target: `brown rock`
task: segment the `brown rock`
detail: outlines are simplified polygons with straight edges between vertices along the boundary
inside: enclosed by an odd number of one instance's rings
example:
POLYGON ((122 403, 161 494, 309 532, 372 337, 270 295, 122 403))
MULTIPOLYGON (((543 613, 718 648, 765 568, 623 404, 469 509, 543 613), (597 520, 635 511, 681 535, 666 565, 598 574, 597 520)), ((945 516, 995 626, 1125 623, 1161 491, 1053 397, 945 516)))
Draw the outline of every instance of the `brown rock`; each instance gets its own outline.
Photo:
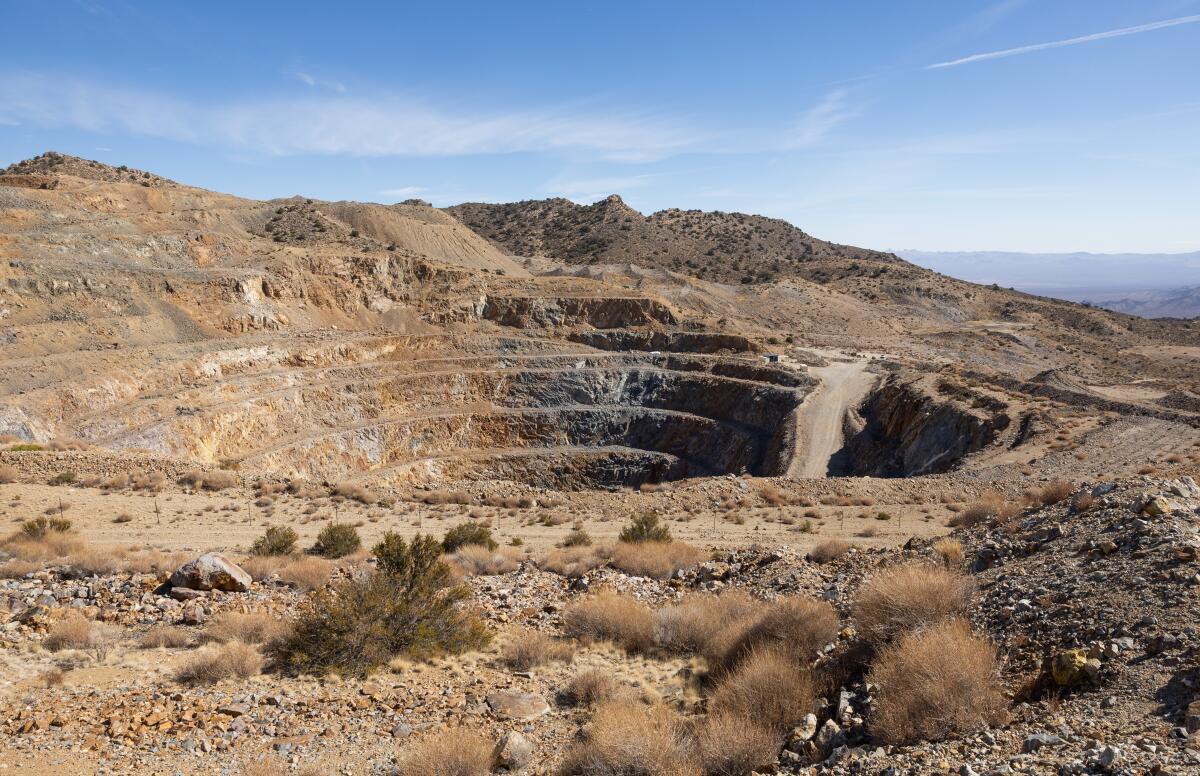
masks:
POLYGON ((512 690, 504 690, 491 693, 485 698, 490 709, 499 717, 523 721, 529 721, 545 715, 551 711, 545 699, 540 695, 512 690))
POLYGON ((229 592, 247 592, 252 582, 251 576, 237 565, 219 553, 207 553, 177 569, 171 576, 169 584, 173 587, 181 587, 204 591, 211 590, 219 590, 229 592))

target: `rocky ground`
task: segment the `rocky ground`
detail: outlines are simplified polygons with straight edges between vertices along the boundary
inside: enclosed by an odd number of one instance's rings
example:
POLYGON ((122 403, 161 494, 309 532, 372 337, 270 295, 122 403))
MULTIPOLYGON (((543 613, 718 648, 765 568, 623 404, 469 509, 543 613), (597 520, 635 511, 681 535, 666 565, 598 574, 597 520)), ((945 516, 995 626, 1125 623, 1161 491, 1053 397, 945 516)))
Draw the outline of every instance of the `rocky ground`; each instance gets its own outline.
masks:
MULTIPOLYGON (((172 673, 195 647, 137 649, 136 638, 157 625, 177 624, 196 636, 221 612, 258 610, 285 617, 305 594, 282 582, 251 583, 246 592, 209 592, 183 596, 158 589, 173 569, 88 576, 69 566, 48 565, 0 583, 3 625, 5 766, 25 774, 68 768, 101 772, 225 772, 265 759, 283 768, 315 764, 346 773, 387 773, 410 738, 460 724, 500 737, 515 730, 531 745, 528 772, 547 774, 589 716, 557 700, 569 676, 585 667, 601 667, 647 698, 665 701, 690 714, 703 712, 702 691, 692 678, 703 666, 684 656, 659 653, 633 657, 604 644, 579 645, 572 664, 553 663, 524 673, 507 669, 498 658, 507 637, 522 627, 558 633, 563 609, 590 590, 610 588, 660 608, 690 592, 740 588, 768 600, 791 593, 834 601, 843 618, 845 643, 855 640, 850 605, 861 582, 884 567, 933 555, 927 540, 915 539, 899 548, 852 549, 823 565, 790 548, 726 550, 666 581, 634 577, 604 566, 573 581, 525 562, 514 572, 471 578, 472 599, 501 638, 490 651, 422 664, 399 662, 364 681, 293 679, 267 674, 200 688, 179 684, 172 673), (105 625, 109 635, 97 648, 51 652, 41 646, 51 625, 72 610, 105 625)), ((1011 722, 964 739, 899 747, 873 745, 871 738, 872 688, 859 680, 835 691, 781 753, 778 772, 887 773, 1189 773, 1200 767, 1200 749, 1190 740, 1200 721, 1194 702, 1199 639, 1192 614, 1200 575, 1200 489, 1191 478, 1094 483, 1059 503, 956 531, 978 593, 972 618, 1000 647, 1004 683, 1011 697, 1011 722)))

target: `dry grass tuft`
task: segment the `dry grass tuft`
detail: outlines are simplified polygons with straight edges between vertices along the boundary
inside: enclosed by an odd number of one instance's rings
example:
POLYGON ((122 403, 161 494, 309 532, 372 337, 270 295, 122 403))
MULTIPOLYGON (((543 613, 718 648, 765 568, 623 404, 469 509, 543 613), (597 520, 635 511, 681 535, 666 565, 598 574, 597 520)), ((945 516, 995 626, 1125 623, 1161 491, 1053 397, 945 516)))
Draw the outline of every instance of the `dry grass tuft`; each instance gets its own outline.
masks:
POLYGON ((480 732, 463 728, 451 728, 439 732, 417 743, 401 755, 399 773, 409 776, 487 776, 492 770, 494 744, 480 732))
POLYGON ((881 651, 869 675, 869 681, 880 687, 875 714, 870 724, 876 737, 883 742, 900 743, 941 739, 969 734, 1003 721, 1006 715, 1006 705, 996 670, 996 651, 991 643, 973 633, 965 620, 950 620, 907 635, 881 651))
POLYGON ((645 652, 654 645, 654 615, 645 605, 631 597, 604 590, 589 596, 571 606, 565 611, 563 625, 566 634, 586 641, 597 640, 610 640, 631 652, 645 652))
POLYGON ((733 625, 757 618, 766 608, 765 604, 741 590, 729 589, 717 595, 705 594, 689 594, 679 604, 663 607, 655 612, 655 638, 659 645, 672 651, 702 652, 717 635, 733 625))
POLYGON ((834 538, 825 541, 815 546, 809 553, 809 558, 816 563, 823 564, 827 563, 840 557, 850 550, 852 545, 845 541, 840 539, 834 538))
POLYGON ((192 634, 186 629, 180 626, 160 625, 150 629, 139 639, 138 646, 143 649, 166 648, 177 648, 190 647, 194 641, 192 634))
POLYGON ((854 607, 854 615, 861 633, 867 640, 876 644, 884 644, 904 634, 938 622, 965 614, 970 604, 973 588, 971 581, 960 573, 938 566, 915 563, 896 567, 876 573, 861 586, 854 607))
POLYGON ((1074 484, 1064 479, 1055 479, 1040 488, 1030 490, 1025 493, 1026 500, 1032 506, 1047 506, 1059 503, 1069 497, 1075 490, 1074 484))
POLYGON ((104 634, 100 627, 76 611, 71 611, 61 620, 52 625, 42 644, 47 650, 55 652, 67 649, 93 649, 101 645, 104 639, 104 634))
POLYGON ((537 563, 540 569, 572 579, 581 577, 606 563, 607 559, 602 549, 594 546, 577 546, 557 549, 550 552, 537 563))
POLYGON ((201 637, 202 642, 216 642, 220 643, 239 642, 247 644, 266 644, 286 634, 289 629, 287 623, 272 616, 266 612, 258 611, 245 613, 229 611, 218 614, 206 628, 201 637))
POLYGON ((615 701, 600 706, 586 729, 584 739, 567 748, 560 771, 563 776, 697 776, 703 773, 695 760, 685 723, 677 714, 662 706, 646 706, 635 702, 615 701))
POLYGON ((8 484, 18 481, 19 477, 19 473, 16 467, 6 464, 0 466, 0 484, 8 484))
POLYGON ((182 683, 191 685, 214 684, 222 680, 235 677, 244 679, 258 674, 261 670, 263 661, 261 656, 253 646, 234 641, 218 645, 210 645, 182 666, 176 675, 176 679, 182 683))
POLYGON ((520 564, 518 552, 510 548, 499 548, 491 549, 482 545, 469 544, 462 547, 451 556, 451 560, 460 567, 467 576, 495 575, 508 573, 516 570, 520 564))
POLYGON ((334 564, 328 560, 312 557, 306 557, 289 562, 278 571, 281 580, 304 591, 309 591, 321 588, 328 582, 333 572, 334 564))
POLYGON ((969 527, 994 519, 1002 521, 1008 520, 1020 512, 1020 505, 1006 500, 1000 493, 991 493, 970 504, 964 509, 956 514, 948 523, 953 527, 969 527))
POLYGON ((705 776, 740 776, 765 770, 775 762, 779 754, 780 738, 754 719, 727 713, 714 713, 705 718, 694 733, 696 753, 705 776))
POLYGON ((18 559, 14 559, 0 565, 0 579, 16 579, 39 570, 43 567, 42 563, 18 559))
POLYGON ((615 698, 619 691, 619 687, 616 681, 609 672, 596 669, 589 669, 574 675, 563 690, 563 698, 568 704, 576 706, 592 706, 604 703, 615 698))
POLYGON ((801 597, 788 597, 771 603, 759 617, 739 623, 735 623, 711 640, 704 651, 710 665, 719 672, 731 671, 755 652, 771 650, 787 656, 797 665, 807 665, 812 662, 819 650, 836 639, 840 626, 838 615, 828 602, 801 597))
POLYGON ((528 629, 522 629, 513 635, 503 651, 501 659, 506 666, 517 671, 528 671, 535 667, 552 662, 571 662, 574 657, 574 649, 571 645, 556 640, 539 631, 528 629))
POLYGON ((333 487, 333 491, 334 495, 359 502, 366 505, 370 505, 375 504, 378 500, 378 496, 373 492, 364 486, 354 483, 339 483, 333 487))
POLYGON ((743 659, 735 670, 725 676, 718 686, 710 701, 710 711, 752 719, 775 735, 781 736, 789 730, 813 708, 816 692, 810 674, 794 660, 792 655, 779 649, 769 647, 754 650, 743 659))
POLYGON ((616 544, 613 552, 612 566, 630 575, 660 579, 668 579, 677 571, 694 565, 704 559, 705 555, 702 551, 683 542, 675 541, 665 542, 649 541, 633 543, 621 541, 616 544))
POLYGON ((961 568, 964 558, 964 551, 962 543, 959 540, 948 537, 943 537, 933 543, 932 548, 941 560, 944 566, 950 569, 954 569, 961 568))

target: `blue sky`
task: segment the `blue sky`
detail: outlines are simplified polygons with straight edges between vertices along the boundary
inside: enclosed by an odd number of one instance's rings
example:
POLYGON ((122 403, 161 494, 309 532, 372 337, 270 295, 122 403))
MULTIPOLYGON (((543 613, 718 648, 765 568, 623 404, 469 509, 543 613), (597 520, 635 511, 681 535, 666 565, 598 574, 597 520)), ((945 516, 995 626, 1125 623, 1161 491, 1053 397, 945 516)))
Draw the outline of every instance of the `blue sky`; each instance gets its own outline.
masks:
POLYGON ((416 195, 439 205, 561 196, 588 202, 616 191, 643 213, 667 207, 737 210, 782 217, 823 238, 882 249, 1181 252, 1200 248, 1200 0, 926 0, 922 2, 635 2, 275 3, 100 0, 0 0, 0 19, 9 33, 0 52, 0 159, 4 164, 51 149, 152 170, 188 183, 251 197, 306 196, 391 202, 416 195))

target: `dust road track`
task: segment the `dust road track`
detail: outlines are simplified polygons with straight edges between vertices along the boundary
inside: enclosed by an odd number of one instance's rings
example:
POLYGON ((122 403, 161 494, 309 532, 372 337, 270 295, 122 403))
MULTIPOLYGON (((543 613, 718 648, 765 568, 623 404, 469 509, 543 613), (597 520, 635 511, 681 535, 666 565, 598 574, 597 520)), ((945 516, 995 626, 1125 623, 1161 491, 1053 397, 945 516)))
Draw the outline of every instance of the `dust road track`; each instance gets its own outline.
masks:
POLYGON ((823 367, 811 367, 809 373, 820 381, 820 385, 805 400, 797 414, 797 451, 787 475, 794 478, 823 478, 827 476, 830 459, 843 446, 843 420, 848 409, 859 403, 876 381, 877 376, 866 371, 867 361, 835 362, 823 367))

